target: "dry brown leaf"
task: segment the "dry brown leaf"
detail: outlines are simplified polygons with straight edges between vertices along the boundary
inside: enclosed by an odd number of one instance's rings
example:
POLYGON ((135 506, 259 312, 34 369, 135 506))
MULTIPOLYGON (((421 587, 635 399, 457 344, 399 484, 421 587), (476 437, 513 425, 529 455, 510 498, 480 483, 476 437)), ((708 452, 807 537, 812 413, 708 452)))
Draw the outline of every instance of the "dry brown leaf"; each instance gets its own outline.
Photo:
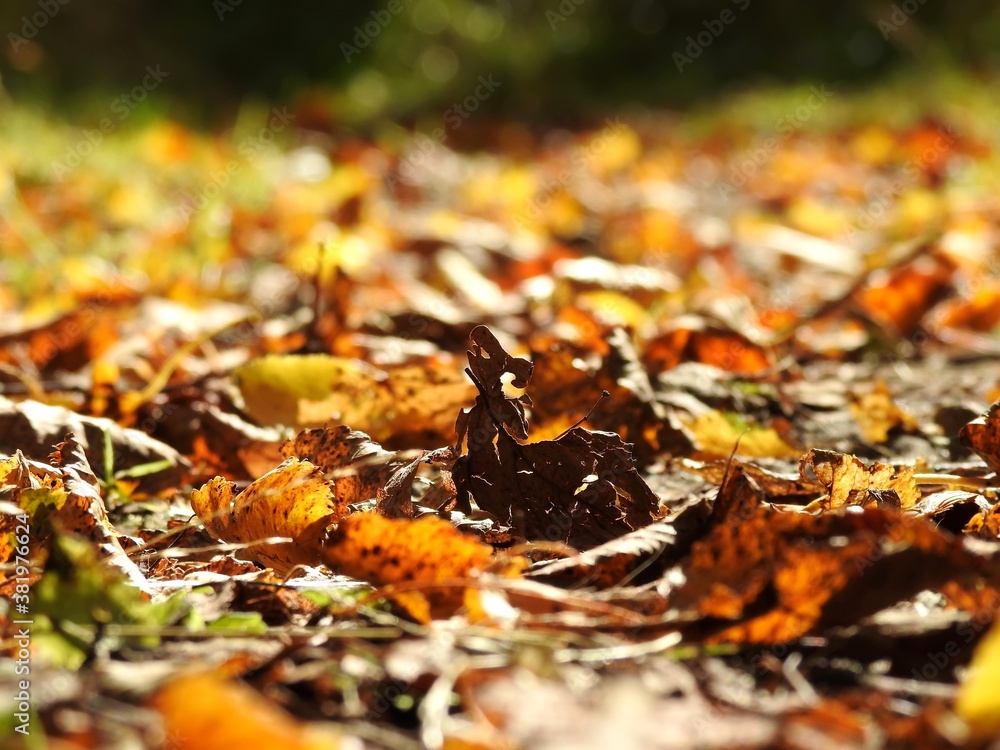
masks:
POLYGON ((868 443, 879 445, 887 441, 890 433, 894 428, 913 429, 918 427, 916 420, 900 408, 893 400, 884 381, 877 381, 869 392, 855 395, 850 402, 850 409, 861 430, 862 435, 868 443))
MULTIPOLYGON (((685 583, 670 595, 671 608, 698 613, 707 620, 697 627, 709 627, 709 642, 779 643, 794 639, 819 627, 851 623, 928 588, 937 589, 959 576, 972 576, 986 569, 989 561, 966 550, 961 540, 942 532, 926 520, 875 507, 820 515, 776 512, 766 507, 741 502, 742 512, 731 512, 701 541, 695 543, 683 569, 685 583)), ((759 490, 738 468, 728 492, 758 494, 759 490)))
POLYGON ((533 369, 529 361, 509 355, 487 328, 480 326, 472 331, 473 350, 469 352, 469 374, 480 393, 472 410, 461 412, 456 423, 459 449, 466 445, 467 453, 456 460, 453 474, 459 510, 470 511, 470 499, 529 540, 562 541, 576 547, 592 547, 650 523, 657 512, 657 499, 636 471, 631 449, 616 433, 596 432, 575 426, 555 440, 523 444, 528 432, 524 406, 532 403, 526 394, 513 399, 505 396, 503 380, 512 374, 511 386, 522 390, 528 385, 533 369))
POLYGON ((632 584, 637 585, 653 580, 661 574, 665 566, 676 557, 669 552, 677 542, 677 532, 671 521, 661 520, 609 541, 599 546, 566 558, 550 562, 532 570, 530 576, 562 584, 591 585, 599 589, 632 584))
POLYGON ((384 450, 365 433, 341 425, 336 427, 304 430, 281 447, 281 453, 285 458, 295 456, 309 461, 322 470, 333 483, 335 496, 339 504, 344 507, 376 497, 377 492, 383 488, 393 474, 404 462, 397 458, 395 453, 384 450))
POLYGON ((67 409, 30 400, 15 402, 0 396, 0 454, 13 454, 18 449, 29 458, 41 460, 47 457, 52 447, 71 432, 84 451, 90 466, 104 466, 105 436, 110 437, 114 453, 114 470, 118 471, 168 459, 173 464, 169 468, 141 477, 139 486, 144 492, 153 493, 181 486, 190 467, 188 461, 176 450, 139 430, 124 428, 112 420, 81 415, 67 409))
POLYGON ((993 472, 1000 472, 1000 401, 996 401, 980 416, 963 427, 959 434, 962 444, 980 456, 993 472))

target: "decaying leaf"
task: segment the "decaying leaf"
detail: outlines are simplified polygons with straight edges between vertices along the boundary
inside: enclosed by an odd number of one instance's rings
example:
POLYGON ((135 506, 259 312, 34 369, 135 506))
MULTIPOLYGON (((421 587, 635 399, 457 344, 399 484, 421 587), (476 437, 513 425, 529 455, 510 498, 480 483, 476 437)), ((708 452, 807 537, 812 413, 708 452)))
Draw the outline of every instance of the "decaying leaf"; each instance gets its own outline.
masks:
MULTIPOLYGON (((23 567, 30 565, 29 572, 17 574, 35 580, 44 562, 54 534, 71 534, 87 540, 95 545, 101 557, 124 574, 133 585, 146 592, 150 591, 145 578, 136 565, 124 552, 116 532, 109 520, 98 482, 79 443, 70 435, 54 449, 50 466, 28 459, 18 452, 12 457, 0 460, 0 499, 20 508, 23 516, 7 512, 0 514, 0 564, 24 560, 23 567)), ((13 590, 16 577, 0 571, 0 591, 13 590)))
POLYGON ((342 425, 332 428, 320 428, 303 431, 282 446, 281 452, 286 458, 294 456, 309 461, 323 471, 332 482, 335 496, 341 507, 375 498, 376 494, 403 463, 394 453, 384 450, 366 434, 342 425))
POLYGON ((857 457, 834 452, 815 449, 806 454, 800 459, 799 466, 802 477, 806 478, 806 467, 812 467, 818 480, 827 488, 828 496, 821 504, 825 508, 838 508, 850 505, 866 505, 872 503, 882 507, 907 508, 914 506, 922 497, 915 481, 913 467, 895 468, 875 461, 870 467, 864 465, 857 457))
POLYGON ((672 608, 699 612, 712 632, 712 642, 778 643, 794 639, 818 627, 851 622, 911 596, 924 589, 940 587, 960 573, 967 574, 985 570, 988 562, 965 548, 961 540, 939 530, 925 520, 883 508, 845 509, 816 516, 805 513, 777 512, 759 504, 759 489, 737 468, 728 492, 757 496, 757 502, 738 502, 706 537, 693 545, 691 555, 683 566, 684 584, 669 596, 672 608))
MULTIPOLYGON (((447 521, 432 517, 423 517, 413 521, 388 519, 373 513, 358 513, 344 519, 330 535, 323 553, 323 561, 333 569, 377 586, 407 587, 402 591, 392 593, 392 597, 415 619, 421 622, 453 614, 463 605, 474 608, 477 595, 468 580, 493 567, 494 555, 492 547, 463 534, 447 521)), ((506 566, 506 573, 516 575, 522 566, 516 560, 506 566)))
POLYGON ((189 462, 174 449, 139 430, 124 428, 111 419, 91 417, 78 414, 68 409, 32 401, 13 402, 0 395, 0 454, 13 454, 17 449, 30 458, 41 460, 47 456, 52 446, 63 439, 65 435, 72 433, 85 453, 89 466, 105 466, 105 435, 109 436, 114 452, 114 469, 118 471, 169 460, 170 466, 161 471, 143 476, 139 487, 146 492, 153 493, 180 486, 190 467, 189 462))
POLYGON ((534 369, 531 377, 533 400, 532 411, 534 441, 559 435, 586 417, 589 429, 617 433, 634 446, 637 457, 641 462, 673 446, 679 436, 667 419, 667 414, 639 357, 632 336, 623 329, 615 328, 608 332, 601 343, 608 351, 598 360, 585 348, 560 342, 541 347, 534 355, 534 369))
POLYGON ((993 472, 1000 472, 1000 401, 996 401, 980 416, 963 427, 960 431, 959 436, 962 443, 981 457, 993 472))
POLYGON ((555 581, 591 585, 599 589, 632 584, 641 584, 655 579, 673 557, 667 553, 677 540, 677 532, 671 522, 661 520, 584 551, 570 557, 546 563, 531 572, 532 577, 555 581))
POLYGON ((577 547, 591 547, 650 523, 657 510, 656 498, 636 472, 629 448, 617 434, 574 427, 555 440, 522 444, 529 431, 523 406, 531 404, 527 396, 507 398, 502 390, 505 374, 513 375, 512 387, 526 389, 533 371, 530 361, 510 356, 485 326, 472 331, 473 350, 469 352, 469 374, 480 393, 473 408, 460 414, 456 424, 459 449, 465 444, 468 451, 455 462, 454 475, 460 508, 468 510, 470 499, 530 540, 562 541, 577 547))

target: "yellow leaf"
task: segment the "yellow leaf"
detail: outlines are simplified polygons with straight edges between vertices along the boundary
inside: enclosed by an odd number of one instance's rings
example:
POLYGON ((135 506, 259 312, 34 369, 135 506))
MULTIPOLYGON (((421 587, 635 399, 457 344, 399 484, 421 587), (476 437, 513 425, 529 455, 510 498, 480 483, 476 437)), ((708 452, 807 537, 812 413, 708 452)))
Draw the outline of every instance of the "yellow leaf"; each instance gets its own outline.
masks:
POLYGON ((750 427, 716 410, 712 410, 684 421, 684 427, 691 434, 697 447, 703 451, 721 456, 729 455, 739 440, 739 445, 737 451, 739 455, 754 457, 792 458, 799 457, 799 452, 787 444, 773 428, 750 427))
POLYGON ((310 462, 291 458, 252 483, 241 493, 235 495, 235 485, 219 476, 192 493, 191 504, 210 534, 227 542, 249 543, 269 537, 291 537, 294 542, 251 546, 240 552, 240 556, 252 559, 283 572, 298 564, 315 565, 321 564, 322 540, 328 527, 348 514, 347 507, 336 499, 333 488, 319 469, 310 462))
POLYGON ((968 672, 959 689, 955 705, 956 711, 969 725, 974 735, 978 737, 994 736, 1000 733, 1000 628, 994 625, 977 646, 968 672))
POLYGON ((475 390, 459 368, 446 361, 429 358, 421 362, 379 369, 356 360, 325 355, 269 355, 237 370, 236 376, 248 413, 260 423, 308 427, 318 427, 328 422, 364 426, 373 439, 384 442, 400 436, 440 436, 449 441, 453 435, 455 413, 475 397, 475 390))
POLYGON ((235 374, 249 414, 260 423, 311 426, 318 426, 331 419, 347 424, 366 424, 368 415, 374 410, 373 396, 380 371, 351 359, 319 354, 315 355, 268 355, 238 369, 235 374))

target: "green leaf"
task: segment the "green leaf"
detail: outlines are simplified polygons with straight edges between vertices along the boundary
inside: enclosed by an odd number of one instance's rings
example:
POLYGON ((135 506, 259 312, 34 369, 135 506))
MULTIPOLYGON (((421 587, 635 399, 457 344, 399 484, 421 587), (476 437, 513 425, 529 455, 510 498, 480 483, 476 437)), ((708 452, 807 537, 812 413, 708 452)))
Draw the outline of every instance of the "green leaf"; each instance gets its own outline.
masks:
POLYGON ((237 612, 223 615, 208 625, 207 630, 214 632, 239 633, 250 635, 263 635, 267 633, 268 627, 259 613, 247 613, 237 612))

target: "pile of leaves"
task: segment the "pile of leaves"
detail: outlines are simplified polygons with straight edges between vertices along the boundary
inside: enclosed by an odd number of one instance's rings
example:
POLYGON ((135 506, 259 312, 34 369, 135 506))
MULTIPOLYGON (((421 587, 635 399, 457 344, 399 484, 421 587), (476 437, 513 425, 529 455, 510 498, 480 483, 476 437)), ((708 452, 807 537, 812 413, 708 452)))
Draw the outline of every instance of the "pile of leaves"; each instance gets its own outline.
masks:
POLYGON ((725 124, 705 132, 664 117, 544 134, 507 123, 481 123, 475 137, 493 148, 464 153, 415 139, 396 144, 311 130, 304 110, 281 144, 206 138, 164 121, 134 127, 57 180, 41 153, 69 136, 16 108, 0 125, 15 142, 28 131, 40 148, 0 151, 0 242, 5 247, 0 284, 0 643, 8 659, 0 697, 31 693, 2 714, 9 743, 24 741, 25 726, 61 747, 596 747, 983 747, 1000 733, 1000 631, 992 628, 1000 597, 1000 433, 998 213, 988 179, 998 146, 960 115, 921 114, 892 127, 838 121, 785 134, 752 171, 757 135, 725 124), (220 165, 242 178, 212 183, 220 165))

